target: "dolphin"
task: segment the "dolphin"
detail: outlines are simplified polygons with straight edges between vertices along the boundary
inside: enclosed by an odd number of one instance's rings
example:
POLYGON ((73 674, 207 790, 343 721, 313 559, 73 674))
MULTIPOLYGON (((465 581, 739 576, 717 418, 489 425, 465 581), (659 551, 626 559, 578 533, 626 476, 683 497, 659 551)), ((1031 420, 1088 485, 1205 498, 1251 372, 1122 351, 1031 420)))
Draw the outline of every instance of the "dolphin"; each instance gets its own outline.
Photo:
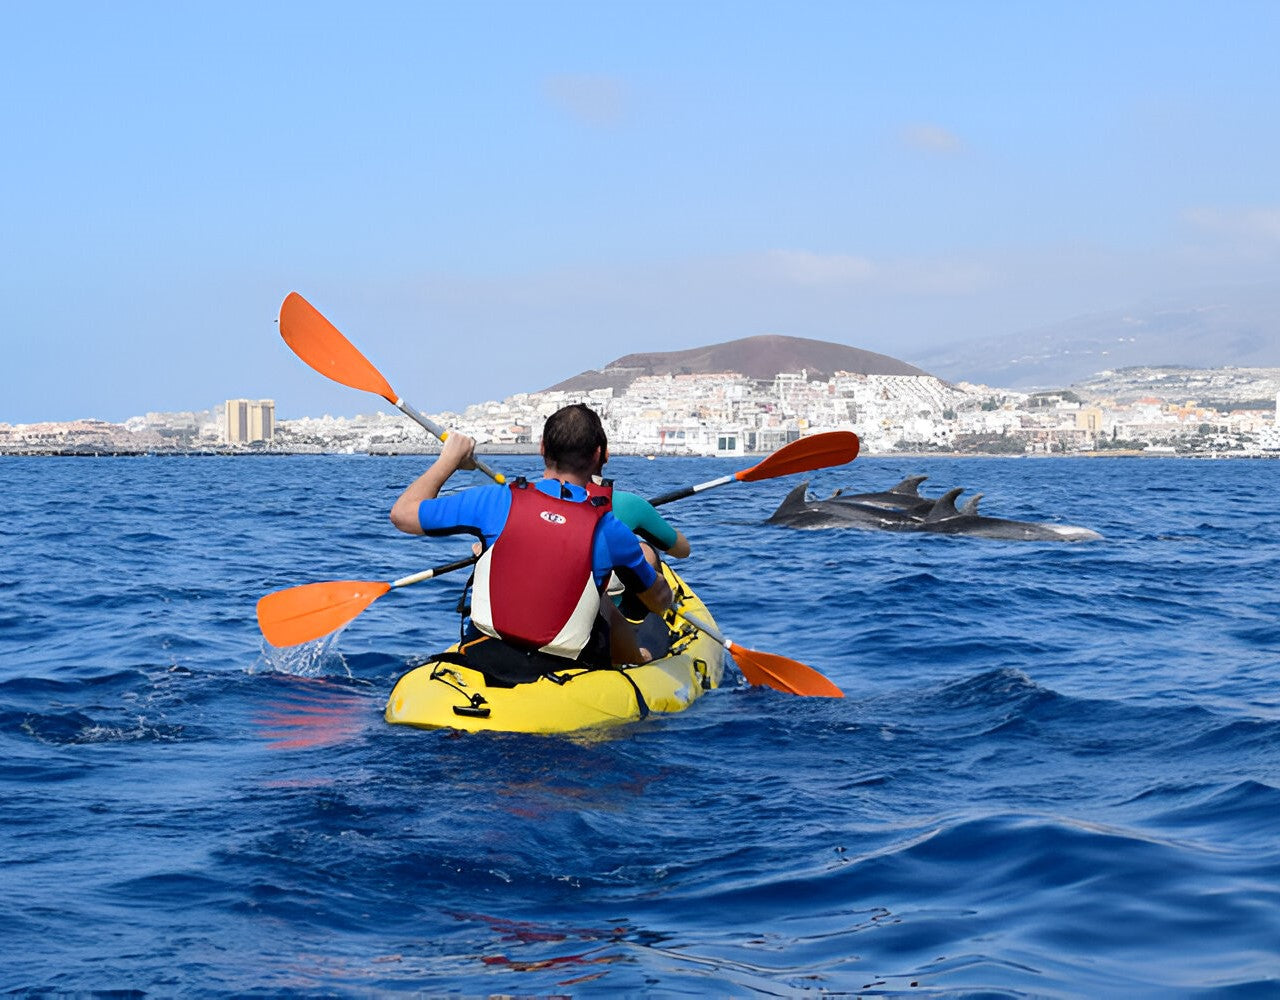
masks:
POLYGON ((869 505, 907 512, 926 511, 933 503, 932 498, 922 497, 918 491, 918 486, 929 478, 924 475, 916 475, 907 477, 887 491, 869 493, 847 494, 841 489, 836 490, 829 499, 847 503, 869 505))
MULTIPOLYGON (((909 509, 895 509, 855 499, 859 496, 876 496, 876 494, 852 495, 835 495, 825 500, 810 499, 807 480, 791 490, 766 522, 796 528, 856 527, 865 529, 959 535, 1021 541, 1083 541, 1101 539, 1100 534, 1087 528, 1046 522, 1020 521, 986 516, 979 513, 978 505, 983 494, 976 494, 957 509, 956 500, 964 488, 955 488, 935 500, 920 498, 922 503, 909 509)), ((925 477, 909 477, 917 481, 909 487, 912 492, 925 477)), ((905 480, 890 493, 910 482, 905 480)))
POLYGON ((826 500, 811 500, 808 496, 808 481, 793 488, 766 522, 800 528, 859 527, 887 530, 914 530, 922 523, 922 519, 900 510, 859 503, 843 498, 830 498, 826 500))
POLYGON ((934 533, 955 534, 1006 540, 1033 541, 1085 541, 1101 539, 1101 534, 1088 528, 1044 522, 1032 522, 984 516, 978 513, 978 502, 983 494, 977 494, 957 510, 955 500, 964 489, 956 488, 941 496, 929 511, 918 530, 934 533))

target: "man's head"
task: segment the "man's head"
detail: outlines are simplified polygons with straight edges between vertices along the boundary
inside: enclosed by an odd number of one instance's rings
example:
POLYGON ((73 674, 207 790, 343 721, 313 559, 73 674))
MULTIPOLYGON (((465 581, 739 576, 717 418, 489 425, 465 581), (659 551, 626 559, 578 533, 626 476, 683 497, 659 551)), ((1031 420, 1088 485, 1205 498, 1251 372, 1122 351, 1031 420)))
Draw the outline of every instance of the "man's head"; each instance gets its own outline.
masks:
POLYGON ((564 406, 548 418, 544 426, 542 441, 542 452, 546 466, 586 477, 597 474, 609 456, 607 437, 598 415, 583 403, 564 406))

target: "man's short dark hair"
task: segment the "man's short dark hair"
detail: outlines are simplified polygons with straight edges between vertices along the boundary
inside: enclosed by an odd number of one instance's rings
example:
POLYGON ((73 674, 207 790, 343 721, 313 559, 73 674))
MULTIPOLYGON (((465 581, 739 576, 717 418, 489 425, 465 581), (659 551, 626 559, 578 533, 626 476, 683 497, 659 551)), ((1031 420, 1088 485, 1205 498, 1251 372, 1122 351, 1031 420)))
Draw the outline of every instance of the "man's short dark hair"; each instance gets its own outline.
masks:
POLYGON ((545 462, 576 474, 586 476, 595 473, 596 449, 600 448, 601 458, 608 450, 607 436, 598 415, 585 404, 578 403, 565 406, 550 416, 545 423, 542 437, 545 462))

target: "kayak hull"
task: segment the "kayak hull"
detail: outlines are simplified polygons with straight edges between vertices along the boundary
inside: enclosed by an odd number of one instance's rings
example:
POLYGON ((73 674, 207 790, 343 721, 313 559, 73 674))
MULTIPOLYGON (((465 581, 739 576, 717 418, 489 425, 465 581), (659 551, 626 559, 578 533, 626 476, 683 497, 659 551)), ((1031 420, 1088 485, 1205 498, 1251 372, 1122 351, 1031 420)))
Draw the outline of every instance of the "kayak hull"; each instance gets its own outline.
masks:
MULTIPOLYGON (((646 664, 622 669, 581 670, 570 663, 554 679, 547 677, 510 687, 490 685, 480 671, 446 662, 430 661, 403 674, 391 693, 385 711, 386 722, 423 728, 552 734, 632 723, 650 713, 674 713, 689 707, 704 693, 721 685, 725 653, 720 643, 699 632, 674 613, 668 613, 668 626, 675 635, 670 654, 646 664)), ((711 621, 707 608, 670 567, 663 566, 670 586, 682 599, 682 609, 704 622, 711 621)))

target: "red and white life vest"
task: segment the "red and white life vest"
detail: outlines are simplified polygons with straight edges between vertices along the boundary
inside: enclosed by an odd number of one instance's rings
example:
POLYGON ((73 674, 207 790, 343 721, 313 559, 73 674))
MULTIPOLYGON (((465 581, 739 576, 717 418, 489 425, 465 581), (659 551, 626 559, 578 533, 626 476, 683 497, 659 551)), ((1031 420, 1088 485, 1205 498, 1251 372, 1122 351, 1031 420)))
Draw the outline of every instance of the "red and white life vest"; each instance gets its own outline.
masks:
POLYGON ((592 485, 588 500, 580 502, 547 495, 521 479, 511 483, 511 506, 505 526, 492 546, 483 553, 476 564, 471 607, 472 622, 481 632, 520 646, 571 659, 578 657, 590 640, 600 606, 600 596, 592 571, 592 545, 596 526, 611 506, 611 490, 592 485))

